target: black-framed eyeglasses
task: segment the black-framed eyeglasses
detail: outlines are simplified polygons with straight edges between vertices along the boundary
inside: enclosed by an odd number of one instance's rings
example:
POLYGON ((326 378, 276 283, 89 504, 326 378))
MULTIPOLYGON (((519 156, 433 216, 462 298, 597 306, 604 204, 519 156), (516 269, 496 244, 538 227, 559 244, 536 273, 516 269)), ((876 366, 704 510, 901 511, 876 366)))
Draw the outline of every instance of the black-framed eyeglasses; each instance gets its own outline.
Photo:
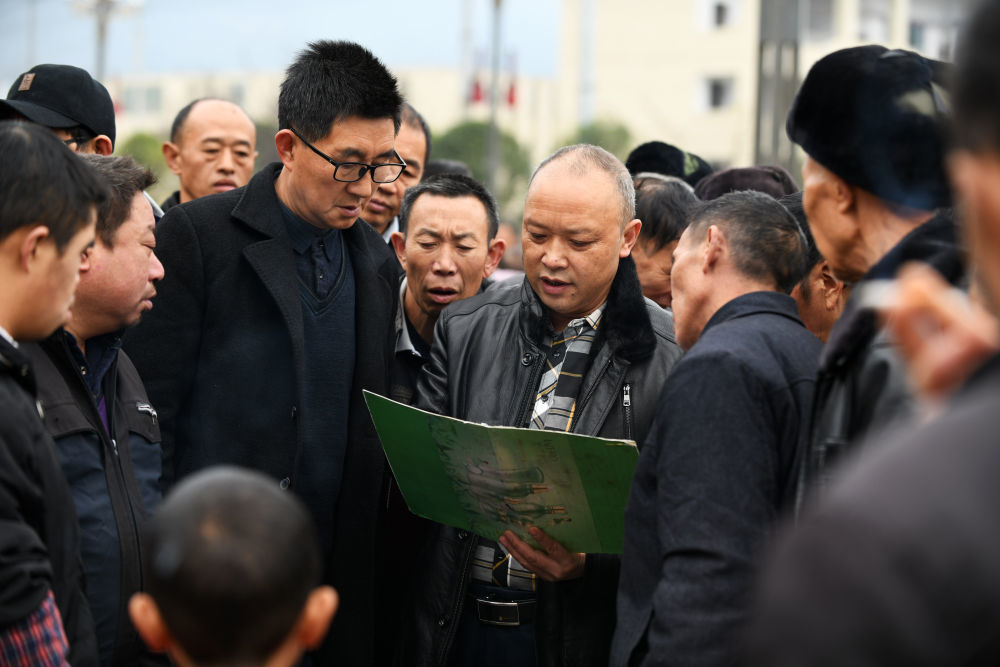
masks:
POLYGON ((61 140, 67 147, 74 151, 85 144, 93 138, 81 134, 79 135, 74 135, 61 140))
POLYGON ((335 160, 315 147, 308 141, 294 128, 289 128, 308 148, 335 167, 333 178, 341 182, 355 182, 363 178, 365 174, 369 174, 374 183, 390 183, 397 180, 407 165, 394 149, 393 155, 397 162, 371 164, 360 162, 343 162, 335 160))

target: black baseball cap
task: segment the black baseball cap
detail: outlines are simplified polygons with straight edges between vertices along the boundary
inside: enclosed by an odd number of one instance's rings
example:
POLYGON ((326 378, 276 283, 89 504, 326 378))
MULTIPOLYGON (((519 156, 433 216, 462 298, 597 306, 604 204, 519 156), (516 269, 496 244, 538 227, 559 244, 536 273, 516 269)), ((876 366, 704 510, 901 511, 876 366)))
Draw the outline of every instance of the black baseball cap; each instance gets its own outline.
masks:
POLYGON ((64 128, 83 126, 96 136, 106 134, 114 145, 116 131, 114 107, 111 97, 106 88, 85 70, 69 65, 41 64, 20 75, 9 89, 6 100, 0 100, 0 109, 10 109, 36 123, 51 128, 64 128))

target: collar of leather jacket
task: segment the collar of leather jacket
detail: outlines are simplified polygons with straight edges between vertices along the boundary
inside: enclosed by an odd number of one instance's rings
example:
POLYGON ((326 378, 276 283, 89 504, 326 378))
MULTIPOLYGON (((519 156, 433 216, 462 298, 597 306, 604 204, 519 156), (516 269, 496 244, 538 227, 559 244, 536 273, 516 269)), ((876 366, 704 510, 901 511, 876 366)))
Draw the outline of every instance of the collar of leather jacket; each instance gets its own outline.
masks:
MULTIPOLYGON (((599 339, 606 341, 619 357, 633 363, 648 359, 655 350, 656 340, 632 256, 620 260, 617 272, 611 286, 598 335, 599 339)), ((549 326, 546 309, 531 287, 526 278, 522 285, 520 324, 522 334, 532 341, 542 341, 549 326)))

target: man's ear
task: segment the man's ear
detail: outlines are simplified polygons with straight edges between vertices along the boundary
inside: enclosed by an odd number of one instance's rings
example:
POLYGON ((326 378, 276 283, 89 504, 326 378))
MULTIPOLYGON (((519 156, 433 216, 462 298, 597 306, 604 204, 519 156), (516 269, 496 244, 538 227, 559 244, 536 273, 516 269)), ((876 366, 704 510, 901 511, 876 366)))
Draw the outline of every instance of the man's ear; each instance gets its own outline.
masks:
POLYGON ((706 237, 704 241, 703 260, 702 271, 708 273, 719 261, 727 249, 728 243, 721 228, 716 225, 710 225, 706 232, 706 237))
POLYGON ((334 588, 327 586, 320 586, 313 590, 308 597, 294 632, 300 645, 308 649, 312 649, 318 646, 324 638, 338 606, 338 596, 334 588))
POLYGON ((503 239, 495 238, 490 242, 483 272, 483 279, 487 278, 495 271, 505 252, 506 248, 506 243, 503 239))
POLYGON ((844 282, 836 278, 827 260, 822 259, 819 266, 818 285, 823 299, 824 307, 829 313, 839 309, 844 289, 844 282))
POLYGON ((857 194, 854 188, 840 177, 831 172, 831 181, 830 186, 835 205, 837 212, 843 215, 849 215, 855 212, 857 205, 857 194))
POLYGON ((38 257, 38 251, 41 243, 45 240, 50 238, 51 231, 46 225, 37 225, 33 227, 27 228, 22 231, 23 237, 18 245, 19 255, 19 264, 24 271, 31 271, 34 260, 38 257))
POLYGON ((111 139, 106 135, 100 135, 92 140, 93 144, 93 152, 99 155, 108 156, 112 154, 113 150, 113 145, 111 139))
POLYGON ((161 653, 167 651, 174 643, 171 638, 157 606, 151 596, 145 593, 140 592, 133 594, 129 602, 129 615, 139 635, 150 650, 161 653))
POLYGON ((164 142, 162 146, 162 152, 168 167, 172 173, 179 176, 181 172, 181 168, 180 151, 178 146, 172 142, 164 142))
POLYGON ((275 136, 275 144, 278 155, 285 166, 288 167, 292 164, 294 157, 295 135, 288 129, 282 129, 275 136))
POLYGON ((406 270, 405 236, 402 232, 396 231, 391 234, 390 239, 393 249, 401 266, 406 270))
POLYGON ((622 235, 622 245, 619 254, 619 258, 624 258, 629 255, 638 238, 643 223, 638 219, 633 219, 626 223, 622 235))

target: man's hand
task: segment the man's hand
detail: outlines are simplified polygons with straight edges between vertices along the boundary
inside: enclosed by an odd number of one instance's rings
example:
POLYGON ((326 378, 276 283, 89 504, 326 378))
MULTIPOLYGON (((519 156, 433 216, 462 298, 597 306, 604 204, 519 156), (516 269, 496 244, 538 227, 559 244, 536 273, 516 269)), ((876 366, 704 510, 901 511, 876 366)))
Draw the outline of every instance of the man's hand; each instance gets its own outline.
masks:
POLYGON ((996 318, 974 301, 970 301, 961 296, 934 271, 926 266, 912 264, 904 267, 898 274, 898 299, 884 314, 907 362, 909 374, 916 388, 926 399, 937 400, 948 396, 989 356, 1000 348, 1000 332, 996 318))
POLYGON ((519 563, 546 581, 559 581, 579 578, 584 574, 585 554, 568 552, 561 544, 536 527, 531 527, 527 530, 545 551, 540 551, 530 546, 510 530, 506 531, 498 540, 519 563))

